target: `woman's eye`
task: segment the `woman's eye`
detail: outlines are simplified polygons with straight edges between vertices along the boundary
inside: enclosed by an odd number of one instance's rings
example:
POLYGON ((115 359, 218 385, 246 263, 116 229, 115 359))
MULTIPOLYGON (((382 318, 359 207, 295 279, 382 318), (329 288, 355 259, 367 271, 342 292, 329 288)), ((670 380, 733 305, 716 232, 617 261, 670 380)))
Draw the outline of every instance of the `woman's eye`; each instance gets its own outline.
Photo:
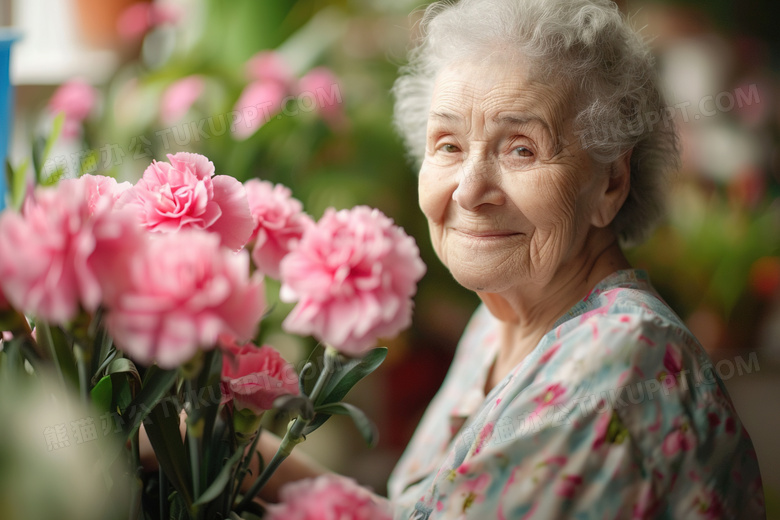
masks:
POLYGON ((512 152, 514 154, 521 157, 529 157, 533 156, 533 153, 527 148, 523 146, 520 146, 513 149, 512 152))
POLYGON ((440 147, 440 150, 443 150, 444 152, 451 153, 455 153, 459 151, 458 147, 452 144, 445 144, 440 147))

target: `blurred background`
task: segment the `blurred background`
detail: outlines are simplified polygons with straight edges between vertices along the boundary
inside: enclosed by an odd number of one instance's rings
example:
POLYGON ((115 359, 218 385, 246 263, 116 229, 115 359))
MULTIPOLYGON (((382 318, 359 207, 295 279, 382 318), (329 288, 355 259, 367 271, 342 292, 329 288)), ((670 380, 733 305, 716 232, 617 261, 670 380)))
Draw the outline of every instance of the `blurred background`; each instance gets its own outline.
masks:
MULTIPOLYGON (((218 172, 244 180, 254 177, 286 184, 315 219, 329 206, 344 208, 364 203, 381 209, 416 238, 429 271, 419 288, 413 327, 390 344, 390 355, 379 371, 360 384, 349 399, 367 411, 380 428, 380 443, 373 451, 365 448, 348 420, 333 419, 301 446, 325 465, 384 492, 387 477, 444 376, 463 327, 479 300, 456 284, 434 256, 416 200, 416 177, 391 126, 392 100, 389 91, 413 39, 423 2, 403 0, 175 0, 136 2, 132 0, 0 0, 0 26, 15 26, 23 36, 13 49, 11 70, 16 96, 10 163, 20 168, 51 130, 55 112, 66 112, 61 137, 41 168, 45 182, 92 172, 134 182, 151 161, 182 150, 207 154, 218 172)), ((760 0, 661 1, 620 1, 620 6, 652 41, 669 99, 669 114, 678 124, 684 148, 683 168, 674 180, 668 218, 647 243, 628 252, 635 265, 647 269, 656 287, 689 325, 713 358, 755 443, 763 475, 769 518, 780 518, 780 411, 774 400, 780 396, 780 112, 780 32, 774 27, 780 11, 778 4, 760 0)), ((263 327, 263 338, 293 360, 304 359, 311 345, 278 333, 286 308, 279 304, 263 327)))

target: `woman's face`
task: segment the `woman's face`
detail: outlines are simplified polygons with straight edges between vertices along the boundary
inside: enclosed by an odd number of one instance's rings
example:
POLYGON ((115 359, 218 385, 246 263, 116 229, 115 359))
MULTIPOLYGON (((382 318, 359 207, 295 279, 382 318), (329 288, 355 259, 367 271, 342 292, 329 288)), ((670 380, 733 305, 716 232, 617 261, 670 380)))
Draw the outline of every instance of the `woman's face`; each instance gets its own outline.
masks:
POLYGON ((507 61, 458 63, 445 68, 437 78, 427 127, 426 152, 419 179, 420 206, 428 219, 433 245, 438 255, 459 283, 470 289, 485 292, 500 292, 529 284, 546 285, 559 270, 583 268, 587 258, 586 241, 599 195, 603 167, 593 162, 574 135, 571 122, 573 100, 565 89, 531 80, 521 63, 507 61))

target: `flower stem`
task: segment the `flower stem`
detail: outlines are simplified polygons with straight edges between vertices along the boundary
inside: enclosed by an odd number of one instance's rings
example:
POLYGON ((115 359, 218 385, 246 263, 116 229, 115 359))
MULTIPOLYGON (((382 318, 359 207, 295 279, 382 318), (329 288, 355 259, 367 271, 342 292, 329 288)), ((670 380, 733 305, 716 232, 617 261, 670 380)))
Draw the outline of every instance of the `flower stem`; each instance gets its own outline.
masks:
MULTIPOLYGON (((190 463, 192 471, 193 493, 193 500, 197 500, 200 495, 200 465, 198 439, 194 433, 192 427, 188 424, 186 435, 189 445, 190 463)), ((187 393, 190 398, 196 394, 193 389, 192 380, 188 378, 185 383, 187 389, 187 393)))
MULTIPOLYGON (((295 446, 304 441, 303 432, 313 418, 306 419, 299 414, 293 421, 282 440, 277 451, 260 475, 235 509, 235 512, 240 514, 249 504, 268 481, 273 473, 290 454, 295 446)), ((332 346, 326 346, 323 368, 311 393, 308 397, 314 403, 333 373, 334 369, 334 363, 338 357, 338 352, 332 346)))
POLYGON ((133 486, 129 520, 137 520, 141 514, 142 504, 142 496, 143 491, 141 482, 143 469, 140 459, 140 448, 139 433, 137 429, 130 439, 133 474, 133 486))
POLYGON ((41 321, 36 326, 48 348, 53 362, 56 367, 59 378, 63 388, 67 387, 63 371, 59 359, 50 327, 48 323, 41 321))
POLYGON ((85 406, 89 406, 89 401, 90 389, 88 383, 87 369, 84 350, 78 345, 74 343, 74 356, 76 361, 79 383, 80 397, 81 395, 82 402, 85 406))
MULTIPOLYGON (((237 466, 233 481, 236 485, 230 498, 229 506, 235 502, 241 483, 247 473, 258 444, 260 436, 262 432, 262 426, 255 436, 241 463, 237 466)), ((236 449, 242 449, 241 445, 236 449)))
POLYGON ((168 498, 167 489, 167 480, 161 465, 158 469, 159 487, 159 506, 160 518, 163 519, 167 518, 166 514, 167 496, 168 498))

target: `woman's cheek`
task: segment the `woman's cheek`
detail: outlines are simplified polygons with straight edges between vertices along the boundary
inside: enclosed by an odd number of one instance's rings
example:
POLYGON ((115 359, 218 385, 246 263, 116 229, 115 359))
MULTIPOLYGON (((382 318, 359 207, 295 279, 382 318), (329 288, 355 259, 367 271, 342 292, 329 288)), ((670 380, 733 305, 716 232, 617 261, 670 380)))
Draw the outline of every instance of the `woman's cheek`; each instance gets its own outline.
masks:
POLYGON ((455 188, 449 180, 446 174, 439 169, 428 164, 424 164, 421 170, 418 184, 419 204, 421 209, 431 225, 439 225, 443 223, 449 201, 455 188))
POLYGON ((527 217, 541 227, 553 226, 558 227, 563 223, 572 221, 576 217, 578 191, 576 181, 569 176, 548 172, 544 177, 536 175, 533 181, 523 193, 523 202, 522 206, 527 217))

